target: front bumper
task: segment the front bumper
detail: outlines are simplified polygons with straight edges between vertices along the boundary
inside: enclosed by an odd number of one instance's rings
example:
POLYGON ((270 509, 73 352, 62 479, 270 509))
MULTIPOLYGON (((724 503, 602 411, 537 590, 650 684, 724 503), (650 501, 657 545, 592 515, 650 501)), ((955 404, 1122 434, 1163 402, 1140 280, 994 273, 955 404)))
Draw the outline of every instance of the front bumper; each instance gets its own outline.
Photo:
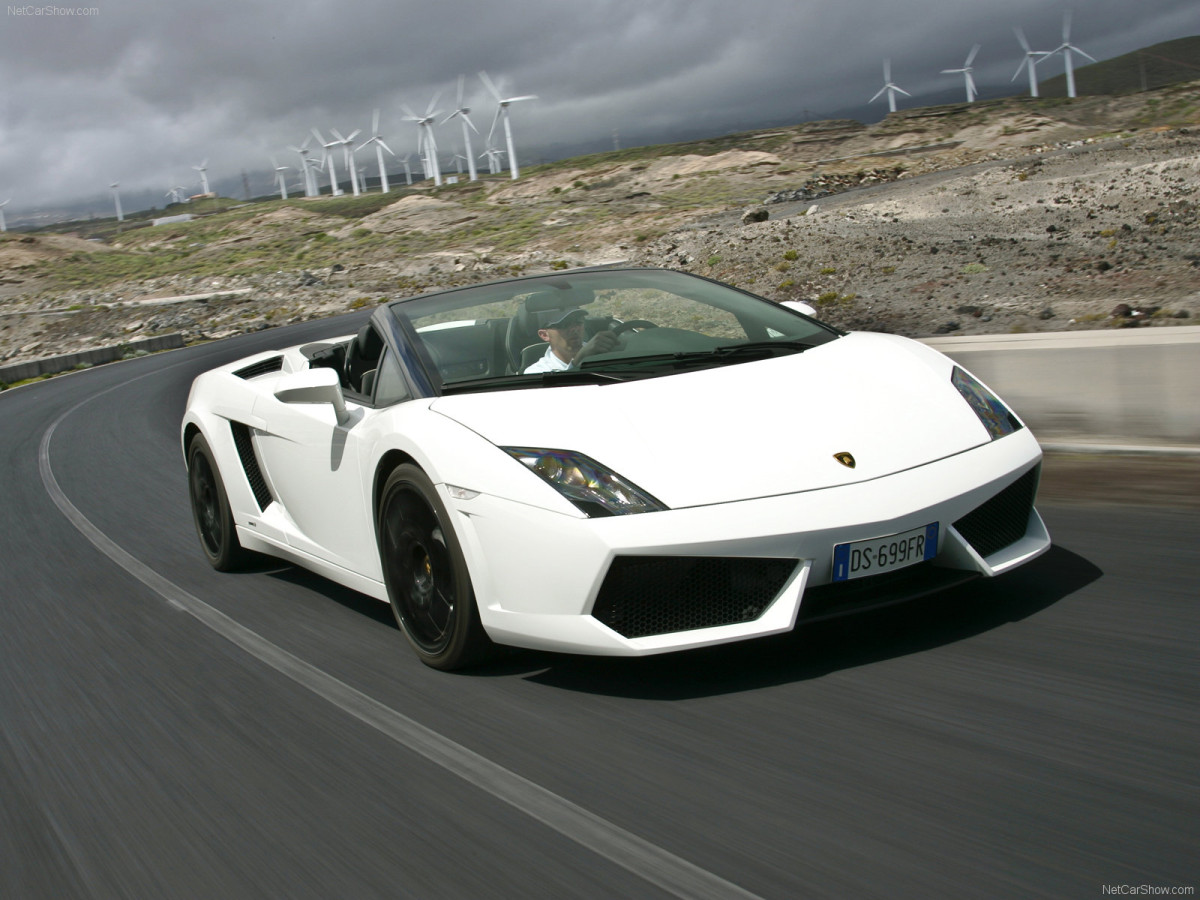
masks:
POLYGON ((1024 563, 1048 549, 1051 540, 1032 505, 1041 453, 1027 429, 954 456, 879 479, 839 487, 711 506, 601 519, 577 518, 482 494, 466 501, 444 494, 467 559, 484 627, 497 643, 549 650, 609 655, 642 655, 728 642, 792 630, 798 619, 822 618, 896 598, 886 587, 849 582, 854 599, 841 604, 826 586, 831 582, 834 545, 898 533, 938 521, 941 533, 937 558, 923 565, 929 585, 956 581, 956 575, 992 577, 1024 563))

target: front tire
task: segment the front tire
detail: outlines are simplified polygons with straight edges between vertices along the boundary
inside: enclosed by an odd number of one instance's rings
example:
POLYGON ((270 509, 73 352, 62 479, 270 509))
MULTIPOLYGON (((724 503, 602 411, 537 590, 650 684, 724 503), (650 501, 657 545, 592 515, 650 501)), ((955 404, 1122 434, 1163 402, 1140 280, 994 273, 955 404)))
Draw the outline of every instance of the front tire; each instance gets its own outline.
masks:
POLYGON ((465 560, 447 512, 429 478, 417 466, 406 464, 397 467, 386 481, 379 506, 377 526, 382 566, 390 604, 396 621, 421 661, 436 669, 451 670, 478 663, 488 656, 493 647, 482 627, 465 560))
POLYGON ((187 459, 188 463, 189 491, 193 516, 203 552, 210 563, 216 570, 225 572, 240 569, 246 562, 250 554, 240 545, 226 492, 211 449, 201 434, 196 434, 189 443, 187 459))

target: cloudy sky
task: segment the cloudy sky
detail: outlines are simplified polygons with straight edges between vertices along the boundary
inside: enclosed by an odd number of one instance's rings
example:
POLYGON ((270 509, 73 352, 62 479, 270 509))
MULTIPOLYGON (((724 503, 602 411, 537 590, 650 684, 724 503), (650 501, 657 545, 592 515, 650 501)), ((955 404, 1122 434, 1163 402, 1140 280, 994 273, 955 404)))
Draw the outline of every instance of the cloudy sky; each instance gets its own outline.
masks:
MULTIPOLYGON (((209 179, 222 193, 242 197, 242 170, 248 171, 254 194, 270 190, 270 156, 295 165, 287 146, 302 141, 311 128, 369 131, 373 109, 381 109, 381 133, 398 155, 416 151, 416 125, 402 120, 404 105, 422 112, 439 91, 443 116, 454 109, 457 79, 463 73, 474 124, 486 135, 496 106, 475 73, 486 69, 506 95, 537 94, 539 99, 511 107, 519 158, 524 165, 579 152, 677 139, 845 114, 872 121, 887 113, 884 100, 865 105, 882 84, 882 59, 891 57, 894 81, 913 95, 905 107, 945 101, 962 80, 939 71, 961 66, 973 43, 982 44, 973 69, 984 96, 1009 90, 1022 55, 1011 28, 1021 26, 1036 50, 1050 50, 1060 44, 1063 12, 1073 9, 1072 42, 1100 60, 1166 40, 1200 33, 1198 0, 580 0, 204 0, 80 0, 88 6, 10 5, 0 22, 0 200, 10 197, 9 217, 108 196, 107 184, 119 180, 126 209, 165 205, 164 191, 175 185, 199 191, 198 163, 207 158, 209 179)), ((461 131, 452 123, 436 132, 445 157, 453 152, 461 131)), ((1057 57, 1038 67, 1041 79, 1063 72, 1057 57)))

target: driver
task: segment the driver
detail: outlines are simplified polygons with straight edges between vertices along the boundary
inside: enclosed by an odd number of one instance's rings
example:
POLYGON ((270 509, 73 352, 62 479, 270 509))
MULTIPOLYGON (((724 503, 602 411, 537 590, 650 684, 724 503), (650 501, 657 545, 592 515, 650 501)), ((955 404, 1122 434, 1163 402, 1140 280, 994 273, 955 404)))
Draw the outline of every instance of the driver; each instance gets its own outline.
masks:
POLYGON ((621 340, 610 330, 602 330, 584 344, 583 338, 586 313, 581 307, 568 310, 555 310, 546 314, 546 319, 537 332, 539 338, 549 344, 544 356, 524 369, 524 374, 559 371, 578 367, 581 361, 589 356, 613 351, 619 348, 621 340))

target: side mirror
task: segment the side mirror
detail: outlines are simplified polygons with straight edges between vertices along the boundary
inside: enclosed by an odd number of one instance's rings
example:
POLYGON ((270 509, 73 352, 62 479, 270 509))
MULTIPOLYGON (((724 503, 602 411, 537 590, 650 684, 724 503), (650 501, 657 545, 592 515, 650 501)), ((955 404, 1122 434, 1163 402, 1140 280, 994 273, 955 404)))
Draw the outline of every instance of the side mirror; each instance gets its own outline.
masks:
POLYGON ((808 304, 801 301, 789 300, 780 302, 782 305, 809 316, 816 317, 817 313, 815 308, 808 304))
POLYGON ((288 377, 286 381, 287 387, 275 392, 275 398, 284 403, 329 403, 333 406, 338 424, 345 424, 350 418, 345 402, 337 371, 326 366, 296 373, 288 377))

